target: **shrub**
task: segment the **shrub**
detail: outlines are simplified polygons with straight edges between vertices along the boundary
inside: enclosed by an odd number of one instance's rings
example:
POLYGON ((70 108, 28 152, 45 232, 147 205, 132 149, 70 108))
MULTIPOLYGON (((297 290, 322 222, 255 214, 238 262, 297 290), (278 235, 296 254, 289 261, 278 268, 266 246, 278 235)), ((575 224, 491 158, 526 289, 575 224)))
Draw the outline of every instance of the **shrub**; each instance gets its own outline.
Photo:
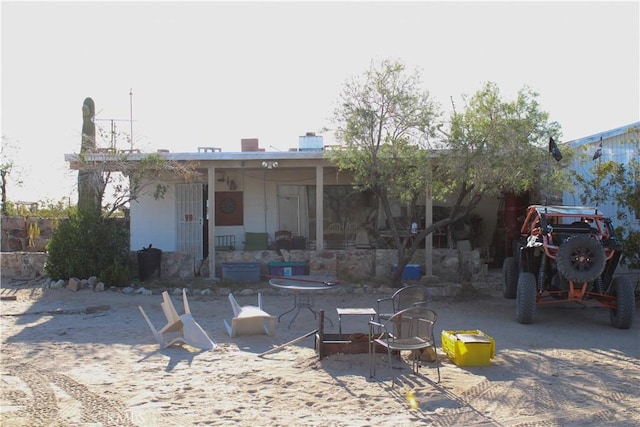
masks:
POLYGON ((58 227, 54 232, 47 247, 48 255, 45 270, 49 277, 55 280, 73 277, 84 278, 99 274, 114 264, 127 265, 129 246, 129 233, 125 221, 109 218, 104 218, 97 213, 85 212, 78 212, 71 215, 67 220, 61 221, 58 227))
POLYGON ((623 264, 624 264, 633 269, 640 269, 640 231, 629 231, 624 240, 623 247, 623 264))
POLYGON ((107 285, 114 286, 126 286, 128 283, 130 275, 129 267, 127 265, 119 264, 113 264, 106 267, 101 271, 99 279, 107 285))

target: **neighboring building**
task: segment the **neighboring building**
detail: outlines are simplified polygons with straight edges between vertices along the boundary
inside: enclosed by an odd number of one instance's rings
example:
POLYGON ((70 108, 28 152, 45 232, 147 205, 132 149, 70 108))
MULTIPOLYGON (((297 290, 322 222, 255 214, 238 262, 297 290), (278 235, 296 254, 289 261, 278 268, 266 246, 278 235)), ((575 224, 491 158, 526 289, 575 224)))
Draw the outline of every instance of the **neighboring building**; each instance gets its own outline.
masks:
MULTIPOLYGON (((576 155, 570 167, 577 173, 587 176, 592 168, 598 163, 612 160, 622 164, 629 164, 631 160, 640 158, 638 150, 638 143, 640 136, 640 121, 596 134, 571 141, 567 144, 575 151, 576 155), (601 156, 594 160, 594 155, 599 148, 601 141, 601 156)), ((563 195, 563 205, 582 205, 580 195, 584 193, 582 188, 576 188, 572 191, 565 191, 563 195)), ((605 215, 615 220, 618 207, 615 201, 608 201, 596 207, 605 215)), ((640 212, 628 212, 629 223, 640 230, 640 212)), ((635 184, 640 186, 640 181, 635 184)))

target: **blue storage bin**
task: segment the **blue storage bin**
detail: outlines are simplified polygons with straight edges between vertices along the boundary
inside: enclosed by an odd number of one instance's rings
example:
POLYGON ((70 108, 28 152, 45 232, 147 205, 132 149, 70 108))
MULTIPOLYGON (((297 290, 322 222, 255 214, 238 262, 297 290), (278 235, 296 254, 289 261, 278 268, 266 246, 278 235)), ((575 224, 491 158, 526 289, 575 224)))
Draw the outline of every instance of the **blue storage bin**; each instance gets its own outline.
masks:
POLYGON ((269 275, 276 276, 284 276, 286 277, 294 275, 309 275, 309 268, 307 263, 302 261, 302 262, 268 262, 269 275))
MULTIPOLYGON (((403 280, 419 280, 421 276, 421 268, 420 264, 407 264, 404 269, 401 278, 403 280)), ((396 263, 392 267, 392 271, 396 271, 398 267, 396 263)))
POLYGON ((223 280, 234 282, 260 282, 261 263, 245 262, 230 262, 226 263, 222 263, 223 276, 223 280))

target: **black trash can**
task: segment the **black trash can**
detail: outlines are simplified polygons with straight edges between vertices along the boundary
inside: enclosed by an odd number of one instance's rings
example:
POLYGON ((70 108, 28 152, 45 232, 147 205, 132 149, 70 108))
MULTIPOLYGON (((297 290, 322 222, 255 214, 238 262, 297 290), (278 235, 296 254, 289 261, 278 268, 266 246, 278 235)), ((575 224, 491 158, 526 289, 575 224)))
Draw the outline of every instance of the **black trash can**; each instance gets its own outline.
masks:
POLYGON ((141 282, 151 277, 157 269, 158 277, 160 277, 162 249, 152 248, 151 245, 147 248, 143 248, 142 250, 137 251, 138 271, 138 275, 141 282))

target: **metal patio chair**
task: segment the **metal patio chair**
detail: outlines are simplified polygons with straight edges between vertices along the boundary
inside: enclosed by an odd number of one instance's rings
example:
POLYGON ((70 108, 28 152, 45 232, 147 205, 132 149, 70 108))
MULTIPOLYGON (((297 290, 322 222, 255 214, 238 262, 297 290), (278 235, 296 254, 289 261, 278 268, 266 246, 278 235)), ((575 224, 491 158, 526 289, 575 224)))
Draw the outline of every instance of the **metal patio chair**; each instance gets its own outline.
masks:
POLYGON ((377 304, 378 322, 383 322, 391 318, 396 313, 404 309, 416 306, 422 306, 426 307, 431 300, 431 295, 429 289, 423 285, 406 285, 399 289, 392 295, 388 297, 384 297, 377 300, 377 304))
POLYGON ((399 311, 384 323, 369 321, 370 329, 369 359, 370 377, 375 377, 376 369, 375 359, 376 355, 376 347, 381 346, 386 348, 390 367, 392 374, 392 387, 395 382, 395 374, 393 374, 392 352, 401 354, 402 351, 412 351, 412 373, 418 373, 420 362, 421 349, 432 349, 434 354, 439 383, 441 379, 440 375, 439 364, 434 336, 434 329, 438 314, 434 310, 421 306, 416 306, 399 311))

